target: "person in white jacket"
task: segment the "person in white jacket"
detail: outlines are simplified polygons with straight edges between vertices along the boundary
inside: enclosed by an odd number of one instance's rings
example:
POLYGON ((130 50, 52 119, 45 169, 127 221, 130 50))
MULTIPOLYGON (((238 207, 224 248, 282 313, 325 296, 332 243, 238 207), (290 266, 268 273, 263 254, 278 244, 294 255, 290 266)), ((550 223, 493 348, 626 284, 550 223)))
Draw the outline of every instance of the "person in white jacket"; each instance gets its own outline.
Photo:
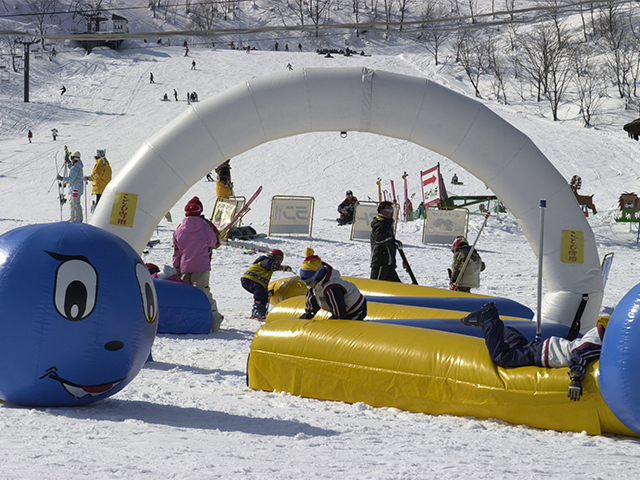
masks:
POLYGON ((504 326, 495 303, 491 302, 486 304, 480 309, 470 313, 461 319, 464 325, 482 327, 488 351, 493 362, 502 367, 537 366, 547 368, 569 367, 569 374, 571 382, 568 391, 568 397, 576 402, 583 394, 582 385, 586 367, 588 363, 599 358, 605 331, 604 325, 598 325, 587 332, 580 338, 571 341, 561 337, 552 336, 544 340, 537 340, 530 342, 516 329, 508 326, 504 326))
POLYGON ((323 309, 331 313, 330 319, 363 320, 367 314, 367 302, 355 284, 342 279, 339 272, 320 259, 311 248, 307 248, 305 253, 307 254, 300 271, 300 278, 308 287, 305 313, 299 318, 306 319, 313 319, 318 310, 323 309))

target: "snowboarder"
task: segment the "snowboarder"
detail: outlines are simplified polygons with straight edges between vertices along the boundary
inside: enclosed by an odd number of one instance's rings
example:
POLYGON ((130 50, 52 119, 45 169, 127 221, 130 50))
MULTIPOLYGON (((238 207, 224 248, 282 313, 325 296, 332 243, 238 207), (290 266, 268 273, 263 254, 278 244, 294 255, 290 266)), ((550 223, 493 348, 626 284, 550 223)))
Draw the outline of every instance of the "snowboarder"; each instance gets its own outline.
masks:
POLYGON ((552 336, 543 341, 538 339, 530 343, 516 328, 504 326, 495 303, 491 302, 486 304, 480 309, 470 313, 460 320, 464 325, 482 327, 487 348, 492 361, 499 366, 506 368, 526 366, 535 366, 545 368, 560 368, 568 366, 570 370, 569 375, 571 381, 568 390, 568 397, 574 401, 579 401, 583 393, 582 383, 588 362, 599 359, 606 328, 602 325, 598 325, 584 334, 581 338, 571 341, 561 337, 552 336))
POLYGON ((65 95, 64 94, 66 91, 66 87, 63 85, 61 89, 61 95, 65 95))
POLYGON ((241 276, 241 285, 247 291, 253 294, 254 300, 251 317, 259 320, 264 321, 267 311, 267 305, 269 300, 268 291, 268 286, 274 271, 281 271, 292 272, 291 266, 281 264, 284 258, 283 251, 276 249, 271 249, 265 257, 265 255, 259 256, 249 267, 245 273, 241 276))
POLYGON ((150 83, 153 84, 155 83, 153 74, 154 73, 150 72, 150 83))
POLYGON ((174 248, 173 259, 173 265, 183 282, 201 289, 207 296, 210 302, 214 319, 212 332, 217 332, 224 318, 217 309, 217 303, 211 295, 209 284, 211 265, 211 254, 213 249, 217 249, 220 245, 220 241, 212 224, 203 218, 203 206, 197 196, 191 199, 185 206, 185 217, 175 231, 173 235, 173 244, 174 248))
POLYGON ((341 225, 351 224, 353 222, 353 218, 356 202, 357 204, 358 200, 353 194, 351 190, 346 190, 346 198, 338 205, 337 209, 341 216, 337 220, 338 224, 341 225))
POLYGON ((233 184, 231 180, 230 168, 230 158, 216 168, 215 171, 217 175, 216 182, 216 194, 218 198, 227 198, 233 196, 233 184))
POLYGON ((178 95, 176 89, 174 89, 173 92, 175 100, 176 101, 178 101, 178 95))
POLYGON ((402 246, 402 243, 395 239, 394 228, 394 208, 392 203, 388 201, 379 202, 377 209, 378 213, 371 222, 371 233, 370 237, 371 249, 371 279, 385 280, 396 282, 400 282, 396 269, 396 251, 398 246, 402 246))
POLYGON ((196 70, 196 62, 194 59, 192 62, 191 70, 196 70))
POLYGON ((81 198, 84 192, 83 183, 83 165, 80 152, 76 151, 70 155, 71 166, 66 177, 60 175, 56 176, 58 180, 63 182, 68 185, 68 192, 70 199, 70 217, 69 222, 83 222, 83 217, 81 203, 81 198))
POLYGON ((354 284, 341 278, 339 271, 322 261, 311 248, 306 248, 305 253, 306 257, 303 262, 300 272, 300 278, 308 287, 305 312, 299 317, 303 319, 312 319, 321 308, 329 312, 332 319, 363 320, 367 314, 367 302, 365 298, 354 284))
POLYGON ((167 93, 164 93, 164 95, 162 99, 162 101, 169 101, 169 99, 167 93))
POLYGON ((450 288, 463 292, 470 292, 471 288, 478 288, 480 285, 480 272, 485 270, 485 265, 480 256, 474 248, 470 260, 459 278, 461 270, 470 251, 471 247, 464 236, 457 236, 452 245, 453 259, 451 269, 448 269, 450 284, 450 288))
POLYGON ((51 129, 53 140, 56 141, 58 134, 58 130, 55 128, 53 128, 51 129))
POLYGON ((106 158, 106 150, 102 149, 97 149, 95 157, 96 162, 93 168, 91 175, 84 177, 84 181, 92 181, 92 194, 96 196, 95 202, 92 203, 91 211, 93 212, 99 201, 107 185, 110 181, 112 177, 112 170, 108 161, 106 158))

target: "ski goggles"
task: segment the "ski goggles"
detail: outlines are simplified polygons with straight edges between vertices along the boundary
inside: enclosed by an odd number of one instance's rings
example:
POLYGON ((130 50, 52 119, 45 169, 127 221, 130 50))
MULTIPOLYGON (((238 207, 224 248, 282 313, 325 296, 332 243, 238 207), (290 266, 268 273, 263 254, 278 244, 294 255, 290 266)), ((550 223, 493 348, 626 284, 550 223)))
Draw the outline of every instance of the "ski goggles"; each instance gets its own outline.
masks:
POLYGON ((324 268, 322 267, 316 271, 311 277, 305 279, 301 279, 304 284, 308 286, 310 286, 317 281, 317 280, 321 273, 324 273, 324 268))

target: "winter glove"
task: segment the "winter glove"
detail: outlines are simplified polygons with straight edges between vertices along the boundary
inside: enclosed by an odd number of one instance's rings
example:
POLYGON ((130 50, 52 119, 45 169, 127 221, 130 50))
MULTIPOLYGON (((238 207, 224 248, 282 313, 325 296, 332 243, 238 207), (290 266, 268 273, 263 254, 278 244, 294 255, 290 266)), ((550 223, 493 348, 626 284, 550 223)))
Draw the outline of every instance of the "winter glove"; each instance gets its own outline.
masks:
POLYGON ((568 396, 571 400, 576 401, 580 400, 583 393, 582 382, 584 375, 583 373, 577 371, 573 371, 569 373, 571 382, 568 388, 568 396))
POLYGON ((305 311, 300 317, 300 319, 310 319, 314 318, 315 314, 312 313, 308 311, 305 311))
POLYGON ((64 178, 63 176, 59 175, 58 174, 56 178, 58 181, 62 181, 64 178))
POLYGON ((403 245, 401 241, 397 240, 395 240, 395 243, 398 249, 402 249, 403 247, 403 245))
POLYGON ((89 176, 84 176, 83 179, 83 181, 88 182, 90 180, 89 176))
POLYGON ((455 291, 457 290, 457 287, 455 283, 450 283, 450 290, 455 291))
POLYGON ((290 266, 286 265, 283 265, 279 268, 283 271, 288 272, 292 272, 292 268, 290 266))

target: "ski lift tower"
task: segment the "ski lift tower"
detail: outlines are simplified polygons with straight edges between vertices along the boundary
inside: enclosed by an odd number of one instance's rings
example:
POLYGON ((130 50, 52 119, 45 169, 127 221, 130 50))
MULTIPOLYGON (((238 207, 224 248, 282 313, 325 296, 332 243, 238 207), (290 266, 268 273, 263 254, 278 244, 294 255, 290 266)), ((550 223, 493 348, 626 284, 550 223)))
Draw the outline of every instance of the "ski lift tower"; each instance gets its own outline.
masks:
POLYGON ((38 43, 38 41, 22 41, 14 40, 15 43, 23 44, 24 54, 24 103, 29 103, 29 69, 30 47, 31 44, 38 43))

